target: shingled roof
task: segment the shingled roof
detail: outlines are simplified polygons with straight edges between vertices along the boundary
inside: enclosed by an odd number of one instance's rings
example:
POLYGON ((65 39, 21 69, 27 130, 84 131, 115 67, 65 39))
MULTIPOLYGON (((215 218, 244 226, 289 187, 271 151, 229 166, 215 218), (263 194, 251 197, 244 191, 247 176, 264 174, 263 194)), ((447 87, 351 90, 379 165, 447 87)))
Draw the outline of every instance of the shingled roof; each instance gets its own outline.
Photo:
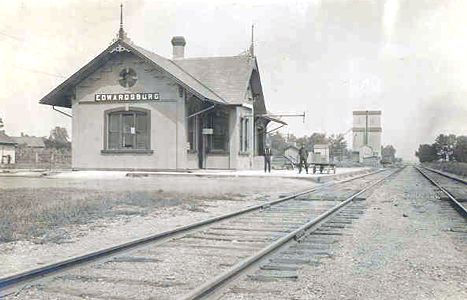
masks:
POLYGON ((3 130, 0 130, 0 144, 4 144, 3 145, 7 144, 12 145, 16 144, 14 140, 6 134, 5 133, 3 130))
MULTIPOLYGON (((118 39, 96 57, 44 97, 40 101, 41 104, 45 104, 71 108, 71 98, 75 86, 94 72, 112 57, 112 50, 120 46, 129 50, 137 56, 158 68, 164 71, 178 83, 184 87, 189 91, 203 100, 208 100, 222 104, 238 104, 237 100, 230 102, 225 99, 219 93, 220 84, 213 84, 213 79, 209 79, 206 75, 202 76, 209 67, 202 69, 205 70, 194 75, 187 71, 179 64, 138 46, 125 39, 118 39), (203 81, 205 79, 212 83, 212 88, 203 81)), ((229 99, 237 99, 237 93, 233 92, 236 88, 231 88, 229 92, 225 93, 229 99)), ((190 66, 194 64, 190 64, 187 68, 194 71, 190 66)), ((244 92, 247 86, 245 81, 244 92)), ((234 66, 229 67, 231 71, 234 66)), ((248 76, 252 73, 250 69, 248 76)))
POLYGON ((123 46, 134 50, 136 55, 148 59, 150 63, 153 63, 165 70, 169 75, 171 75, 180 83, 196 94, 213 101, 222 103, 227 105, 227 101, 226 101, 197 78, 193 76, 171 60, 165 58, 157 54, 135 45, 123 42, 123 46))
POLYGON ((22 136, 18 137, 11 137, 11 139, 15 141, 18 145, 24 145, 28 147, 35 148, 45 148, 44 138, 40 137, 30 136, 22 136))
POLYGON ((246 90, 247 90, 251 74, 254 67, 254 60, 248 55, 238 55, 240 56, 220 57, 192 58, 177 59, 173 62, 178 65, 213 91, 224 99, 229 104, 242 104, 245 99, 246 90))

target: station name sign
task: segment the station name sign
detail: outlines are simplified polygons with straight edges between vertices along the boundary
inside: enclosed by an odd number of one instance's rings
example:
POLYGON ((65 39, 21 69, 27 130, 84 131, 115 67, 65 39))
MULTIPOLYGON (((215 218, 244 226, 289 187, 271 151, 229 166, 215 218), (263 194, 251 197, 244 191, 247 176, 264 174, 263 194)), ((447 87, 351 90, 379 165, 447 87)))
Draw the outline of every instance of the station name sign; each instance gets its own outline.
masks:
POLYGON ((159 93, 119 93, 115 94, 95 94, 95 101, 97 102, 112 101, 156 101, 160 100, 159 93))

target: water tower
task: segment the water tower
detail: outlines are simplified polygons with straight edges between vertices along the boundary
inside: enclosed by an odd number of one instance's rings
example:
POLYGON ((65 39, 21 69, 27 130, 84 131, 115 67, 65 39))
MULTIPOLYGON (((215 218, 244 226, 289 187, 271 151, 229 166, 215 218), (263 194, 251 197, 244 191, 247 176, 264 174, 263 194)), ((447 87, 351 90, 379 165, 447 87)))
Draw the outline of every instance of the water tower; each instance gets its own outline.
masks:
POLYGON ((353 134, 353 151, 360 153, 360 158, 377 157, 381 157, 381 135, 382 131, 381 122, 381 111, 353 111, 353 126, 352 130, 353 134))

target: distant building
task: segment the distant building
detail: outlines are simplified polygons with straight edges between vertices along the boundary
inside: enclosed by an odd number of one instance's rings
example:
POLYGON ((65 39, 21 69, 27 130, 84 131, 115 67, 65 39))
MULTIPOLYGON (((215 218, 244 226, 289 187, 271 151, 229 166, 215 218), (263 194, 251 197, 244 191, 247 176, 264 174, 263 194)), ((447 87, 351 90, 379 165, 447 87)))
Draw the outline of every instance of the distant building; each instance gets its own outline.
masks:
POLYGON ((352 149, 354 152, 358 152, 359 162, 366 160, 371 157, 376 159, 381 157, 381 136, 382 132, 381 121, 381 111, 353 111, 353 145, 352 149))
POLYGON ((42 137, 28 136, 26 136, 22 134, 20 137, 11 137, 16 143, 19 146, 21 146, 29 148, 40 149, 44 149, 45 147, 44 138, 42 137))
POLYGON ((312 161, 312 162, 317 163, 329 163, 330 161, 330 149, 329 144, 316 144, 313 146, 312 161))
POLYGON ((16 143, 12 138, 7 135, 6 134, 4 130, 0 130, 0 165, 4 166, 6 165, 10 165, 15 163, 15 149, 16 143))
POLYGON ((290 145, 286 147, 284 151, 284 155, 289 158, 295 161, 298 160, 299 150, 299 148, 295 145, 290 145))

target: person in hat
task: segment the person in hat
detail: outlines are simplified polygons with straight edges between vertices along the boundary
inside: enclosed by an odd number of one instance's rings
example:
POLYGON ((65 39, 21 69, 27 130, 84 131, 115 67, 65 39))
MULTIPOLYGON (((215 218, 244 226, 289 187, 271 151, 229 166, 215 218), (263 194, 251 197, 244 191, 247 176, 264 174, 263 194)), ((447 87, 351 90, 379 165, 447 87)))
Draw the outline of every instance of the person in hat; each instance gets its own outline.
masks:
POLYGON ((304 146, 305 145, 301 145, 301 146, 299 149, 299 175, 301 172, 304 165, 305 170, 308 175, 308 165, 307 161, 309 153, 308 152, 304 146))
POLYGON ((271 161, 272 155, 271 148, 267 145, 264 150, 264 171, 265 173, 268 172, 270 173, 271 171, 271 161))

